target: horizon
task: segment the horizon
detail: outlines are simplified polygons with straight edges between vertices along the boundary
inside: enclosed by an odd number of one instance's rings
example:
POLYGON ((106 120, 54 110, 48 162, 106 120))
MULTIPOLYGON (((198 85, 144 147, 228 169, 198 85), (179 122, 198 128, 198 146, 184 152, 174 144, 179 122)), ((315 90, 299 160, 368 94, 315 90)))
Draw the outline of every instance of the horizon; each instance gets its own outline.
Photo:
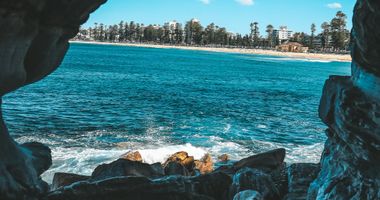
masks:
POLYGON ((354 0, 331 1, 327 0, 308 2, 300 0, 291 0, 295 3, 290 4, 284 1, 279 2, 276 0, 223 0, 189 0, 181 3, 179 7, 173 3, 176 0, 163 0, 159 2, 151 2, 146 0, 132 1, 109 0, 108 3, 101 7, 98 11, 91 15, 90 19, 82 26, 86 28, 93 26, 95 22, 107 25, 117 24, 121 21, 133 21, 147 25, 152 24, 157 24, 162 25, 166 22, 174 20, 183 24, 193 18, 200 20, 201 24, 205 26, 211 23, 227 28, 228 31, 233 33, 248 34, 250 30, 249 24, 255 21, 259 23, 260 31, 260 35, 265 35, 265 27, 269 24, 273 25, 276 29, 280 26, 286 26, 294 32, 302 32, 309 33, 311 24, 315 23, 317 27, 317 32, 321 31, 321 24, 324 22, 330 22, 338 11, 343 11, 347 16, 347 29, 352 29, 352 9, 355 2, 354 0), (298 12, 289 12, 279 15, 278 13, 284 10, 289 10, 293 9, 298 12), (233 13, 241 13, 238 15, 233 15, 233 13))

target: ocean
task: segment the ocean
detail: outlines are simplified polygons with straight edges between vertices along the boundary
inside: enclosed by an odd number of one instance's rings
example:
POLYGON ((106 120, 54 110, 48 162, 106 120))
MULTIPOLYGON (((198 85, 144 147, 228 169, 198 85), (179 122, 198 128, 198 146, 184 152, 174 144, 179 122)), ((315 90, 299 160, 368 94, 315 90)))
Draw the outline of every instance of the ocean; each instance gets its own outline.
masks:
POLYGON ((183 150, 199 159, 208 151, 215 159, 219 155, 226 153, 236 160, 261 152, 281 147, 287 150, 286 162, 318 162, 324 145, 326 127, 318 117, 318 106, 324 82, 330 75, 350 75, 350 63, 251 55, 170 49, 162 49, 86 44, 72 44, 60 68, 42 81, 25 87, 5 96, 3 101, 4 117, 11 134, 19 143, 37 141, 46 144, 52 149, 53 165, 42 177, 50 183, 55 172, 68 172, 89 175, 97 165, 113 161, 130 150, 139 150, 145 162, 151 163, 163 161, 170 154, 183 150))

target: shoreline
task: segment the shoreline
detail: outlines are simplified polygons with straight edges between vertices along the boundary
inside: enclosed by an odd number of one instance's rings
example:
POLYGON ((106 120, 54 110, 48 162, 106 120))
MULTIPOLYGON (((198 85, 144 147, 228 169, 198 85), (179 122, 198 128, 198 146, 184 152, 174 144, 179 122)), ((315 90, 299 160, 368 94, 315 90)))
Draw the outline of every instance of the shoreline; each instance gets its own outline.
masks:
POLYGON ((272 50, 254 49, 230 48, 220 47, 222 48, 208 47, 181 46, 161 45, 150 44, 132 43, 115 43, 107 42, 85 41, 70 41, 70 43, 84 44, 107 45, 121 46, 136 47, 148 48, 167 49, 193 50, 199 51, 203 51, 223 53, 234 53, 238 54, 259 55, 285 57, 297 59, 321 60, 324 61, 347 62, 351 62, 353 60, 349 54, 344 55, 336 54, 330 54, 308 53, 282 52, 272 50))

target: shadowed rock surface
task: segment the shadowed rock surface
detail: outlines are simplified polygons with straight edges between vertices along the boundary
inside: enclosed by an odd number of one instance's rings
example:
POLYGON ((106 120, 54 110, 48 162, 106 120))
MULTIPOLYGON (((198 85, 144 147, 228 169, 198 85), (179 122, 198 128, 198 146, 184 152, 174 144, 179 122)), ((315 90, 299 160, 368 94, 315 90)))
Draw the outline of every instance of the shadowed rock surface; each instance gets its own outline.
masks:
POLYGON ((358 0, 355 7, 354 14, 352 36, 352 77, 331 76, 326 82, 324 89, 319 111, 321 119, 330 128, 326 131, 328 138, 321 160, 321 170, 316 180, 311 184, 308 195, 308 199, 380 199, 380 176, 379 171, 380 167, 380 1, 374 0, 358 0))
POLYGON ((319 172, 319 164, 303 163, 298 163, 296 164, 292 164, 288 169, 288 193, 286 196, 285 200, 303 200, 307 198, 307 195, 308 189, 310 185, 315 179, 319 172))
POLYGON ((227 200, 227 195, 228 189, 231 183, 231 178, 227 175, 223 173, 213 173, 196 177, 171 176, 160 179, 152 180, 145 177, 117 177, 94 182, 86 181, 75 184, 69 187, 62 188, 51 193, 47 198, 50 200, 75 200, 79 199, 84 200, 103 200, 107 199, 118 200, 146 200, 150 199, 167 200, 209 200, 213 199, 218 200, 227 200))
POLYGON ((262 195, 264 199, 273 200, 275 200, 280 199, 279 192, 277 188, 270 175, 267 174, 260 170, 256 169, 247 168, 243 168, 236 173, 233 178, 233 183, 232 183, 230 191, 231 199, 238 193, 247 190, 254 190, 258 192, 262 195))
MULTIPOLYGON (((79 30, 79 26, 87 20, 90 13, 100 6, 106 0, 0 0, 0 31, 0 55, 0 108, 1 106, 1 97, 6 94, 28 84, 38 81, 54 71, 60 64, 69 46, 68 40, 76 35, 79 30)), ((31 143, 20 146, 10 137, 0 112, 0 195, 1 199, 32 199, 39 198, 41 194, 48 190, 47 184, 43 182, 39 176, 50 167, 51 163, 50 150, 41 144, 35 143, 31 143)))

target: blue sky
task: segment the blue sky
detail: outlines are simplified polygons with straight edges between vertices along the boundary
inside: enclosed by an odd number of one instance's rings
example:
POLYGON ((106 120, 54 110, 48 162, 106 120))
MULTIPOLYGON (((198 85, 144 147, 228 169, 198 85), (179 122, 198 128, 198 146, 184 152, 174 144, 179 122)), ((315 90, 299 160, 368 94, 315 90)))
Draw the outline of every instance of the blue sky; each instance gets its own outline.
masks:
POLYGON ((249 33, 249 22, 258 21, 261 29, 261 34, 264 34, 266 25, 271 24, 277 27, 281 25, 287 25, 291 30, 309 32, 311 23, 316 23, 319 31, 321 24, 325 21, 330 21, 337 11, 341 10, 348 15, 348 27, 351 28, 352 10, 356 0, 107 0, 109 1, 93 14, 85 25, 87 27, 95 22, 103 23, 108 25, 117 23, 122 20, 127 21, 134 21, 146 24, 162 24, 166 21, 176 20, 182 23, 192 18, 198 18, 204 26, 212 22, 220 26, 226 27, 230 32, 249 33))

